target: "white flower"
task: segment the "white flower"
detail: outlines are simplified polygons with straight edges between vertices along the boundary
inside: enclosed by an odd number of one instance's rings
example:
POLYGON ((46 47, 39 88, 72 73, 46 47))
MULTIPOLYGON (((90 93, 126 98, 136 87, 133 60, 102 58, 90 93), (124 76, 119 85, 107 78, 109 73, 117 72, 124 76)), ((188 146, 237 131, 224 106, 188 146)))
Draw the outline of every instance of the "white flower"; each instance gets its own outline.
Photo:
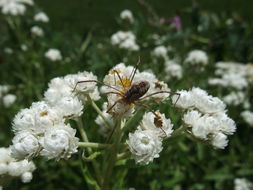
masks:
POLYGON ((61 125, 54 126, 56 127, 50 129, 45 132, 45 136, 40 139, 40 142, 43 148, 41 152, 41 155, 45 156, 49 159, 51 159, 56 158, 57 160, 61 158, 69 158, 72 154, 77 152, 77 148, 78 138, 75 137, 76 130, 72 129, 69 125, 61 124, 61 125))
POLYGON ((137 163, 143 163, 148 164, 148 163, 153 161, 154 158, 158 158, 159 156, 159 154, 162 150, 162 143, 159 137, 155 134, 153 130, 143 130, 145 131, 139 130, 137 130, 133 133, 129 133, 129 138, 126 142, 128 145, 133 157, 137 163))
POLYGON ((144 130, 153 130, 157 135, 158 136, 163 138, 166 137, 170 137, 173 131, 173 124, 172 124, 170 119, 166 119, 165 115, 163 114, 158 113, 160 112, 154 112, 158 115, 157 116, 153 115, 155 114, 151 112, 146 112, 148 113, 145 113, 141 122, 141 128, 144 130))
POLYGON ((27 51, 28 49, 27 45, 26 44, 22 44, 21 47, 22 52, 23 51, 27 51))
POLYGON ((181 65, 177 64, 176 62, 172 60, 169 60, 165 62, 165 71, 167 75, 166 74, 166 78, 170 79, 172 78, 181 79, 182 77, 182 69, 181 65))
POLYGON ((11 15, 14 16, 20 15, 24 15, 24 14, 26 10, 26 9, 25 5, 22 4, 16 0, 2 0, 0 3, 0 7, 2 7, 2 13, 5 14, 11 15))
POLYGON ((174 106, 185 109, 189 108, 193 106, 195 102, 194 103, 194 98, 192 97, 192 93, 188 91, 184 90, 180 90, 182 91, 178 91, 176 92, 180 94, 179 100, 178 97, 179 96, 175 95, 172 98, 173 105, 174 104, 176 105, 174 106))
POLYGON ((135 39, 136 38, 134 34, 132 32, 128 31, 129 32, 118 31, 118 32, 112 35, 111 37, 111 41, 112 45, 118 46, 119 48, 126 49, 131 51, 135 51, 139 50, 139 46, 136 44, 135 39))
POLYGON ((157 57, 161 57, 165 59, 167 58, 167 48, 164 46, 159 46, 155 47, 155 49, 153 51, 153 55, 157 57))
POLYGON ((4 52, 7 54, 13 54, 13 49, 9 48, 10 47, 6 47, 5 49, 4 47, 4 52))
POLYGON ((83 112, 83 106, 81 101, 76 97, 67 96, 62 98, 56 103, 56 105, 54 107, 60 115, 61 115, 66 118, 75 118, 81 116, 83 112))
POLYGON ((32 180, 33 176, 31 172, 26 172, 21 175, 21 179, 23 183, 28 183, 32 180))
POLYGON ((17 97, 15 96, 17 95, 12 94, 8 94, 3 97, 3 102, 4 106, 8 108, 9 107, 15 102, 17 97))
POLYGON ((241 113, 241 117, 243 118, 245 122, 251 126, 253 126, 253 112, 249 111, 250 110, 246 110, 241 113))
POLYGON ((224 149, 227 145, 228 143, 227 136, 222 133, 218 133, 214 135, 211 143, 212 143, 213 146, 220 149, 224 149))
POLYGON ((199 118, 200 120, 201 115, 198 111, 194 110, 189 110, 185 115, 184 113, 183 119, 184 123, 190 126, 194 126, 198 124, 199 118))
POLYGON ((57 61, 61 61, 62 60, 62 56, 60 51, 58 49, 54 49, 53 48, 49 49, 45 54, 45 57, 54 62, 57 61))
POLYGON ((9 175, 14 176, 21 176, 22 179, 22 175, 27 172, 33 172, 36 168, 33 162, 29 162, 26 160, 21 160, 23 161, 15 162, 11 162, 9 165, 9 175))
POLYGON ((192 98, 194 98, 194 102, 195 107, 199 109, 201 112, 206 113, 213 113, 222 112, 224 111, 226 106, 219 98, 215 97, 213 97, 207 94, 206 91, 203 90, 199 88, 193 88, 191 92, 192 94, 192 98))
POLYGON ((20 133, 19 133, 14 137, 12 141, 13 145, 11 147, 11 156, 16 159, 19 160, 25 159, 37 154, 40 148, 38 140, 35 136, 28 132, 22 132, 20 133))
POLYGON ((234 181, 234 190, 252 190, 253 188, 253 183, 248 180, 244 178, 236 178, 234 181))
POLYGON ((194 50, 190 52, 187 57, 185 61, 186 63, 190 63, 194 65, 196 64, 199 65, 207 65, 208 63, 208 57, 206 53, 204 51, 200 50, 194 50))
POLYGON ((34 16, 34 20, 40 22, 44 22, 45 23, 49 22, 49 18, 44 12, 40 12, 38 13, 34 16))
POLYGON ((13 127, 14 132, 27 131, 31 132, 32 134, 39 135, 44 133, 46 129, 51 127, 59 123, 63 122, 63 118, 61 116, 56 110, 52 108, 47 104, 43 101, 39 102, 33 103, 30 109, 24 109, 19 112, 15 117, 13 121, 13 127))
POLYGON ((227 95, 223 97, 223 101, 228 105, 239 106, 237 105, 243 104, 246 98, 246 94, 245 93, 241 91, 237 92, 234 91, 232 92, 227 95))
POLYGON ((44 32, 42 28, 38 26, 33 26, 31 29, 31 33, 35 36, 39 37, 43 37, 44 36, 44 32))
POLYGON ((0 85, 0 97, 1 99, 3 95, 9 91, 9 86, 5 85, 0 85))
POLYGON ((68 84, 64 78, 56 77, 57 78, 53 78, 49 83, 48 88, 44 94, 45 99, 49 104, 53 106, 54 105, 58 102, 57 101, 66 96, 73 96, 73 88, 68 85, 68 84))
POLYGON ((123 10, 120 14, 120 18, 123 20, 127 20, 131 23, 135 22, 134 21, 134 18, 132 12, 131 11, 126 9, 127 10, 123 10))

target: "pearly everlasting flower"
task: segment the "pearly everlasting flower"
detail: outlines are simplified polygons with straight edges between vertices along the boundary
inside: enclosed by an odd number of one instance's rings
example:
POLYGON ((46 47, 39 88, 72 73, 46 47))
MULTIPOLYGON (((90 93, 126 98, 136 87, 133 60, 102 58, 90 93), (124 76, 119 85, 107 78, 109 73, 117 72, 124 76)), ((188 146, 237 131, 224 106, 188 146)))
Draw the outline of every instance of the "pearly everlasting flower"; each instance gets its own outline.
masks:
POLYGON ((44 32, 42 28, 38 26, 33 26, 30 31, 31 31, 31 33, 35 36, 39 37, 43 37, 44 36, 44 32))
POLYGON ((17 97, 15 96, 17 95, 12 94, 8 94, 3 97, 3 102, 4 106, 8 108, 9 107, 15 102, 17 97))
POLYGON ((235 90, 242 90, 248 87, 248 86, 251 81, 251 79, 249 73, 251 69, 246 65, 241 63, 222 62, 218 62, 215 66, 216 67, 215 74, 218 76, 214 78, 210 78, 208 82, 211 85, 226 87, 226 88, 229 87, 233 88, 235 90))
POLYGON ((201 112, 206 113, 213 113, 222 112, 224 111, 226 106, 219 98, 208 95, 207 94, 204 90, 197 88, 193 88, 191 92, 194 99, 194 104, 201 112))
POLYGON ((129 133, 129 138, 126 142, 131 152, 134 159, 135 159, 136 163, 143 163, 147 164, 153 161, 154 158, 158 158, 159 156, 159 154, 162 150, 162 143, 159 137, 155 134, 153 130, 137 130, 133 133, 129 133))
POLYGON ((25 11, 26 13, 26 9, 25 5, 23 5, 20 1, 16 0, 1 0, 0 3, 0 8, 2 8, 2 13, 8 15, 16 16, 20 15, 24 15, 25 11))
POLYGON ((185 109, 189 108, 193 106, 194 106, 195 102, 192 96, 192 93, 189 92, 185 90, 180 90, 182 91, 178 91, 176 92, 180 94, 180 95, 179 99, 178 96, 174 95, 172 98, 173 105, 174 103, 177 107, 185 109))
POLYGON ((22 44, 20 48, 21 48, 22 51, 27 51, 28 49, 27 45, 26 44, 22 44))
POLYGON ((176 62, 172 60, 169 60, 165 62, 165 66, 166 78, 170 79, 172 78, 181 79, 182 77, 182 69, 181 65, 177 64, 176 62))
POLYGON ((158 112, 154 112, 158 115, 157 116, 153 115, 155 114, 151 112, 146 112, 148 113, 145 113, 141 122, 141 126, 140 127, 144 130, 153 130, 157 135, 158 136, 163 138, 170 137, 173 131, 172 126, 173 128, 173 124, 172 124, 170 119, 166 119, 165 115, 158 112))
POLYGON ((241 113, 241 117, 243 118, 245 122, 251 126, 253 126, 253 112, 249 111, 250 110, 246 110, 241 113))
POLYGON ((126 20, 130 22, 131 23, 135 22, 134 21, 134 18, 132 12, 131 11, 126 9, 127 10, 123 10, 120 14, 120 18, 123 20, 126 20))
POLYGON ((39 144, 38 139, 37 137, 28 132, 21 132, 17 134, 16 135, 12 141, 13 145, 11 147, 11 156, 16 159, 19 160, 25 159, 26 158, 30 158, 30 157, 35 155, 39 152, 40 148, 39 144))
POLYGON ((34 16, 34 20, 40 22, 44 22, 45 23, 49 22, 49 18, 44 12, 40 12, 38 13, 34 16))
POLYGON ((8 92, 10 87, 7 85, 0 85, 0 97, 1 99, 3 95, 8 92))
POLYGON ((208 57, 206 53, 207 52, 205 52, 201 50, 194 50, 190 52, 185 60, 186 63, 189 63, 195 65, 195 64, 199 65, 203 65, 203 66, 208 64, 208 57))
POLYGON ((222 98, 224 102, 228 105, 238 106, 239 105, 244 103, 246 98, 246 94, 244 92, 240 91, 236 92, 234 91, 230 93, 222 98))
POLYGON ((22 174, 21 179, 23 183, 29 183, 32 179, 33 176, 31 172, 26 172, 22 174))
POLYGON ((22 182, 25 183, 30 182, 32 178, 32 173, 36 168, 33 162, 29 162, 26 160, 19 161, 15 161, 10 155, 11 154, 10 149, 11 148, 0 148, 0 175, 6 175, 14 177, 21 177, 22 182))
POLYGON ((54 107, 59 114, 65 118, 76 118, 82 115, 83 111, 83 106, 81 101, 76 97, 67 96, 62 98, 56 103, 56 105, 54 107))
POLYGON ((68 125, 62 124, 60 124, 46 131, 44 136, 40 139, 40 144, 41 144, 43 148, 40 154, 48 158, 48 159, 52 159, 69 158, 72 154, 77 152, 77 148, 78 138, 75 137, 76 130, 75 130, 68 125))
POLYGON ((48 88, 44 94, 45 99, 49 104, 53 106, 57 101, 66 96, 73 96, 73 88, 70 86, 68 84, 64 78, 60 77, 55 77, 57 78, 53 78, 49 83, 48 88))
POLYGON ((4 52, 7 54, 13 54, 13 49, 9 48, 10 47, 6 47, 5 49, 4 47, 4 52))
MULTIPOLYGON (((189 128, 188 132, 195 137, 202 140, 205 140, 211 143, 214 147, 223 149, 228 144, 227 135, 232 135, 236 131, 236 127, 235 123, 232 119, 227 116, 226 111, 226 107, 224 103, 219 99, 211 96, 207 94, 207 92, 199 88, 194 88, 189 91, 179 91, 180 95, 181 95, 177 105, 176 106, 182 109, 187 110, 183 117, 183 121, 185 125, 189 128), (180 99, 182 95, 182 101, 180 99)), ((175 97, 173 97, 173 102, 175 102, 175 97)))
POLYGON ((216 148, 223 149, 227 146, 228 142, 227 137, 225 134, 221 133, 216 133, 218 134, 214 134, 214 136, 211 143, 212 143, 212 145, 216 148))
POLYGON ((153 55, 156 57, 161 57, 165 59, 167 59, 167 48, 164 46, 157 46, 153 51, 153 55))
POLYGON ((13 127, 14 132, 17 132, 28 131, 32 133, 37 135, 42 134, 49 128, 63 121, 63 119, 59 113, 56 112, 58 111, 49 106, 46 102, 42 101, 41 102, 37 102, 32 104, 32 106, 28 109, 24 109, 19 112, 15 117, 13 121, 13 127))
POLYGON ((60 51, 57 49, 50 49, 45 53, 45 57, 49 59, 49 60, 54 62, 59 61, 63 60, 62 59, 62 56, 60 51))
POLYGON ((36 168, 34 164, 32 163, 34 162, 28 162, 28 160, 23 160, 19 162, 11 162, 9 165, 9 175, 14 176, 20 176, 25 173, 27 172, 31 172, 35 170, 36 168))
POLYGON ((112 35, 111 37, 111 41, 112 45, 117 46, 122 49, 126 49, 130 51, 135 51, 139 50, 139 46, 136 43, 136 38, 134 34, 132 32, 128 31, 129 32, 118 31, 118 32, 112 35))
POLYGON ((248 180, 244 178, 238 178, 234 179, 234 190, 252 190, 253 188, 253 183, 248 180))

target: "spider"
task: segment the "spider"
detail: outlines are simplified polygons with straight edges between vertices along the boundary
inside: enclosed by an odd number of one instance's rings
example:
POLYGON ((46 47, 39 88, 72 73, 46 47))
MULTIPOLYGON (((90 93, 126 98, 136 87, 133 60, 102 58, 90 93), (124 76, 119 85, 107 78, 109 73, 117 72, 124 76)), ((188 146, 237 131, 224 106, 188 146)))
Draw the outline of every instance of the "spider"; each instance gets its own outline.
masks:
MULTIPOLYGON (((119 73, 116 69, 112 70, 113 75, 114 73, 114 78, 116 82, 115 75, 116 74, 119 80, 120 84, 123 88, 123 90, 120 90, 110 85, 100 81, 94 80, 90 80, 78 81, 74 89, 74 91, 78 84, 88 82, 94 82, 108 87, 114 90, 116 90, 105 93, 106 94, 115 94, 119 96, 121 98, 116 101, 110 106, 108 107, 107 112, 108 113, 113 109, 116 104, 120 103, 126 105, 138 105, 148 109, 155 115, 154 122, 155 126, 163 130, 165 134, 166 134, 164 130, 162 128, 163 125, 161 116, 152 110, 149 106, 139 102, 147 98, 160 93, 168 93, 174 95, 178 95, 178 96, 174 104, 174 106, 175 106, 180 97, 179 93, 163 90, 158 91, 144 96, 148 91, 150 87, 150 85, 148 81, 142 80, 135 82, 133 82, 133 80, 137 71, 137 69, 140 63, 140 56, 136 65, 133 69, 130 75, 130 77, 122 78, 119 73)), ((160 89, 163 87, 161 86, 160 85, 160 89)), ((158 85, 160 84, 155 84, 158 85)))

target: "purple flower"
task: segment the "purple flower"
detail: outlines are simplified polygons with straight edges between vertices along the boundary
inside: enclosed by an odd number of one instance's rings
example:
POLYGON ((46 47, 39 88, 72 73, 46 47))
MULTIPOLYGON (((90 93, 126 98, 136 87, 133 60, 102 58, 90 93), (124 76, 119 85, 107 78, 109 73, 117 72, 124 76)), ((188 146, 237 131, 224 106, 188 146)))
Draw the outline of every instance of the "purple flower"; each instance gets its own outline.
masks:
POLYGON ((174 16, 173 18, 172 16, 171 23, 171 27, 173 28, 177 28, 175 29, 180 30, 182 27, 181 20, 179 16, 174 16))

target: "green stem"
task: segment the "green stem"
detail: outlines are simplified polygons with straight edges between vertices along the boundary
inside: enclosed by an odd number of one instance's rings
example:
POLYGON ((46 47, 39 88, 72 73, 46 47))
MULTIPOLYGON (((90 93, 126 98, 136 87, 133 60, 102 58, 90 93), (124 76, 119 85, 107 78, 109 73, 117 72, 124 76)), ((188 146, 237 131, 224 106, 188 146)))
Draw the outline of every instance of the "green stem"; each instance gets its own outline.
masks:
POLYGON ((87 97, 90 102, 92 106, 95 110, 102 118, 104 121, 106 125, 109 129, 112 129, 112 127, 109 120, 105 117, 103 113, 96 104, 90 97, 91 96, 87 96, 87 97))
POLYGON ((112 145, 107 166, 104 171, 104 177, 102 186, 102 190, 109 190, 110 181, 113 169, 117 160, 117 156, 120 144, 122 134, 122 130, 121 130, 123 122, 120 121, 122 120, 117 120, 115 124, 116 129, 115 133, 116 137, 114 144, 112 145))
POLYGON ((183 134, 185 130, 185 129, 183 125, 180 126, 180 127, 173 132, 171 137, 169 138, 174 138, 179 136, 183 134))
MULTIPOLYGON (((89 143, 89 140, 87 135, 84 129, 83 123, 80 117, 77 119, 77 123, 78 129, 84 142, 89 143)), ((91 162, 93 167, 96 174, 97 179, 99 184, 101 184, 102 179, 100 173, 98 164, 95 160, 91 160, 93 161, 91 162)), ((92 149, 89 147, 87 147, 87 150, 89 154, 92 154, 92 149)))
POLYGON ((117 160, 119 160, 127 158, 131 156, 131 152, 129 151, 125 152, 122 153, 118 154, 117 155, 117 160))
POLYGON ((97 143, 89 142, 79 142, 78 145, 80 148, 96 148, 101 149, 108 148, 112 145, 108 144, 97 143))

